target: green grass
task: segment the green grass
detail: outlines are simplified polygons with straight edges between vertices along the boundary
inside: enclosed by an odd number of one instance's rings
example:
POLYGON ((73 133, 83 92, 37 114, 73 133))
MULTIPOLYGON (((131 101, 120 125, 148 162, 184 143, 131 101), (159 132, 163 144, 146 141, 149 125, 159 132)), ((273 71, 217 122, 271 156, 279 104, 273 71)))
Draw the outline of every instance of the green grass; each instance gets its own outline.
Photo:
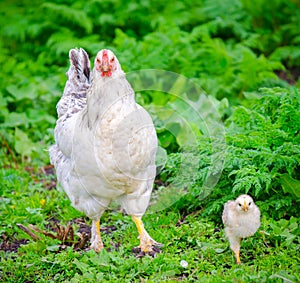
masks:
MULTIPOLYGON (((28 239, 28 244, 20 246, 17 253, 0 251, 1 260, 0 269, 0 282, 7 282, 299 282, 299 219, 293 218, 286 220, 274 221, 262 213, 262 224, 260 230, 265 233, 258 233, 242 242, 241 254, 242 264, 237 266, 234 262, 234 257, 225 238, 223 228, 220 222, 211 220, 221 215, 215 215, 210 218, 204 218, 199 210, 184 216, 174 208, 153 214, 146 214, 143 219, 150 235, 156 240, 164 244, 162 251, 153 258, 148 255, 138 259, 131 249, 139 244, 137 231, 131 217, 112 210, 106 211, 101 220, 101 227, 114 225, 117 229, 108 234, 102 233, 105 249, 98 254, 93 251, 74 251, 71 246, 59 251, 60 242, 41 235, 41 240, 35 241, 16 226, 17 222, 25 225, 34 224, 43 230, 51 218, 56 218, 64 225, 71 219, 83 216, 71 207, 66 195, 61 191, 44 189, 50 177, 31 175, 23 169, 1 169, 1 220, 0 229, 3 243, 5 236, 10 241, 14 240, 28 239), (189 265, 185 268, 180 264, 183 259, 189 265)), ((74 231, 78 231, 78 226, 74 225, 74 231)))

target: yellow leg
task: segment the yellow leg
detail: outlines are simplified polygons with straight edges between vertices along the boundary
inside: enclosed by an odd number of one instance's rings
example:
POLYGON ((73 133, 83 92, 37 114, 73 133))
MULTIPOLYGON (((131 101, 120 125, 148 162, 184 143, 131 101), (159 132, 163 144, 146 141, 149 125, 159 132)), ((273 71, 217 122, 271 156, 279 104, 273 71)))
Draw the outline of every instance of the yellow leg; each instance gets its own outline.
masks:
POLYGON ((95 222, 96 232, 99 237, 101 237, 100 234, 100 220, 95 222))
POLYGON ((142 222, 141 218, 137 217, 133 215, 132 214, 132 218, 135 223, 138 230, 139 235, 143 234, 144 228, 143 222, 142 222))
POLYGON ((239 251, 236 251, 234 252, 236 257, 236 262, 237 264, 241 264, 240 258, 240 254, 239 251))
POLYGON ((91 238, 91 244, 90 248, 96 250, 94 251, 98 252, 104 248, 100 233, 100 221, 94 220, 92 221, 91 238))

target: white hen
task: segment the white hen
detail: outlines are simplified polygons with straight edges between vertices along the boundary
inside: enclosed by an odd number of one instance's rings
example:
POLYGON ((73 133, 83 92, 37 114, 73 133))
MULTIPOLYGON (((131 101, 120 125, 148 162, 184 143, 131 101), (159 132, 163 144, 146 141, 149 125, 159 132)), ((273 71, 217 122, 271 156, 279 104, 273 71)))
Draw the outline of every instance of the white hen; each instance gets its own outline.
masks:
POLYGON ((256 232, 260 225, 260 210, 255 204, 252 198, 248 195, 243 194, 239 196, 236 200, 225 203, 222 218, 225 228, 225 233, 230 243, 230 247, 235 254, 236 258, 236 262, 239 264, 241 263, 240 258, 240 244, 242 239, 251 236, 256 232))
POLYGON ((141 218, 148 206, 156 171, 155 164, 155 158, 157 147, 157 137, 152 120, 146 111, 135 102, 134 92, 127 80, 115 55, 109 50, 100 50, 96 57, 93 71, 90 74, 90 65, 87 53, 82 49, 72 49, 69 54, 71 66, 67 73, 68 78, 63 95, 57 106, 59 118, 54 131, 56 143, 50 149, 50 158, 56 169, 58 179, 71 201, 74 207, 92 219, 91 240, 91 248, 98 252, 103 246, 100 234, 100 217, 112 200, 118 198, 126 212, 131 215, 137 227, 140 237, 140 247, 142 251, 147 252, 151 251, 155 245, 160 245, 149 236, 144 227, 141 218))

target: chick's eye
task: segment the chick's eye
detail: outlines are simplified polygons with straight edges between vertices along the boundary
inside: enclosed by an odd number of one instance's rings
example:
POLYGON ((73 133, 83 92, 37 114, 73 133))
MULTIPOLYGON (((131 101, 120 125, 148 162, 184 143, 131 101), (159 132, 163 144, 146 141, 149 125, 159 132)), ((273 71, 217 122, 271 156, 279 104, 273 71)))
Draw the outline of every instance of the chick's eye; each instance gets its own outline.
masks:
POLYGON ((242 206, 240 202, 239 204, 240 208, 242 206))
POLYGON ((252 203, 253 202, 249 202, 248 206, 249 204, 249 207, 252 203))

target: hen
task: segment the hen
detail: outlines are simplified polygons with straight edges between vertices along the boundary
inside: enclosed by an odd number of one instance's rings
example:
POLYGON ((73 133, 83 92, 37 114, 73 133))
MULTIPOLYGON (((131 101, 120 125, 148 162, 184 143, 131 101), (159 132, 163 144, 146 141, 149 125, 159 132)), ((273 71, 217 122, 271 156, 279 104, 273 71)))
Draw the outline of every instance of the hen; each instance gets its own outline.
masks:
POLYGON ((92 219, 91 236, 91 248, 99 252, 103 247, 100 232, 100 217, 113 199, 119 199, 122 207, 132 218, 136 225, 140 236, 140 247, 143 252, 151 252, 154 246, 162 245, 152 239, 145 229, 141 219, 149 203, 156 171, 155 160, 157 145, 157 137, 152 120, 147 112, 135 102, 134 92, 127 80, 116 57, 112 51, 104 49, 98 52, 94 64, 94 68, 91 73, 89 58, 86 52, 82 49, 73 49, 69 51, 70 67, 67 73, 68 78, 63 95, 57 106, 58 118, 54 132, 56 144, 49 148, 51 162, 56 168, 57 178, 76 209, 82 212, 92 219))
POLYGON ((236 200, 225 203, 222 218, 225 228, 225 233, 230 243, 230 247, 235 254, 236 258, 236 262, 239 264, 241 263, 240 258, 240 244, 242 239, 251 236, 256 232, 260 225, 260 212, 259 208, 255 205, 253 199, 248 195, 243 194, 239 196, 236 200))

